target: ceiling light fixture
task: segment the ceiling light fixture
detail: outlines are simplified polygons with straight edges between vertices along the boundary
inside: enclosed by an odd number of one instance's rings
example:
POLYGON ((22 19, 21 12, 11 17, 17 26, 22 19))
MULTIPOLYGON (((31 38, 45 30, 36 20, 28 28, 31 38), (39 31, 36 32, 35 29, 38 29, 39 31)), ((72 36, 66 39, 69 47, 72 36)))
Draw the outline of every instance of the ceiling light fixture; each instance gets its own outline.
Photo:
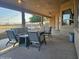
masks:
POLYGON ((23 1, 24 0, 18 0, 18 2, 20 5, 23 1))

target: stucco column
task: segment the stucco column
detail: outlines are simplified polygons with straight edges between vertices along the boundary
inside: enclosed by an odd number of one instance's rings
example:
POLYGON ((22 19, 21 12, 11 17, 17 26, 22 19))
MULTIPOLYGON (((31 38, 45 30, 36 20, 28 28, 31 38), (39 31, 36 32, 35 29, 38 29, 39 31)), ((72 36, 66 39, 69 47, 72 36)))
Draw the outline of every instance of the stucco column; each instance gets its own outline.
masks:
POLYGON ((25 27, 25 14, 24 13, 26 12, 22 11, 22 27, 25 27))
POLYGON ((78 0, 73 0, 74 4, 74 22, 75 26, 73 27, 77 28, 78 26, 78 0))
POLYGON ((41 16, 41 23, 43 27, 43 16, 41 16))
POLYGON ((54 30, 55 28, 55 16, 52 16, 52 18, 50 18, 50 27, 51 25, 54 30))
POLYGON ((55 29, 59 31, 60 30, 59 27, 59 14, 56 14, 55 17, 55 29))

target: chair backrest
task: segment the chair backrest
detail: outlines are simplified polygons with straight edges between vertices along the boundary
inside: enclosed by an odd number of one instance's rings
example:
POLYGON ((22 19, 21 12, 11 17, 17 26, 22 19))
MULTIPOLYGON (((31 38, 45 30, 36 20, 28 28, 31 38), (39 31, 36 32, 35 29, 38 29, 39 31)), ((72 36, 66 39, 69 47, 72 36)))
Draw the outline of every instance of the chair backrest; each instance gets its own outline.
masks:
POLYGON ((10 41, 17 41, 16 37, 13 31, 12 30, 8 30, 6 31, 8 36, 8 37, 10 41))
POLYGON ((39 35, 38 37, 38 32, 28 32, 29 37, 30 41, 35 42, 39 42, 40 40, 39 35))
POLYGON ((52 27, 48 27, 48 26, 44 28, 45 32, 47 33, 51 33, 52 27))
POLYGON ((17 34, 16 28, 14 28, 10 30, 14 32, 14 35, 18 35, 17 34))
POLYGON ((14 29, 13 29, 16 35, 17 34, 26 34, 28 32, 28 28, 16 28, 14 29))

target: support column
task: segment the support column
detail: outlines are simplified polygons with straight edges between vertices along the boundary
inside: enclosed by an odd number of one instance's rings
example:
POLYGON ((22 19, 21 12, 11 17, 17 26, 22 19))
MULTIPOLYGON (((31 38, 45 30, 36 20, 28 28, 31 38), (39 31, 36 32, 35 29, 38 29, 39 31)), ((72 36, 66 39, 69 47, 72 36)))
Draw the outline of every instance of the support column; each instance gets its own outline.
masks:
POLYGON ((55 29, 59 31, 60 30, 59 27, 59 15, 57 15, 59 14, 55 15, 55 29))
POLYGON ((53 24, 54 22, 54 28, 55 30, 55 16, 53 17, 54 19, 52 20, 54 20, 53 24))
POLYGON ((54 30, 55 28, 55 16, 52 16, 52 18, 50 18, 50 27, 51 25, 54 30))
POLYGON ((25 14, 24 13, 26 12, 22 11, 22 27, 25 27, 25 14))
POLYGON ((74 27, 77 28, 78 28, 78 0, 74 0, 73 3, 74 1, 74 25, 75 23, 74 27))
POLYGON ((43 16, 41 16, 41 23, 43 27, 43 16))

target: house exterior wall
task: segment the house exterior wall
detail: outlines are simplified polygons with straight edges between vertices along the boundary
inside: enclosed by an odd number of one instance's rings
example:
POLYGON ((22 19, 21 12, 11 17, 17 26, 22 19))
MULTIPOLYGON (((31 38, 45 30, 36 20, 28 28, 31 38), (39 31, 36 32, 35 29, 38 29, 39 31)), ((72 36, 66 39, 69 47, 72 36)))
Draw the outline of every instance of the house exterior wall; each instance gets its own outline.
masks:
POLYGON ((79 5, 78 2, 79 4, 79 0, 74 0, 74 9, 75 15, 74 13, 75 18, 74 16, 75 21, 74 19, 75 23, 75 30, 74 28, 75 40, 74 38, 75 42, 75 46, 77 53, 78 59, 79 59, 79 26, 78 28, 79 24, 78 25, 79 21, 78 23, 79 17, 79 10, 78 12, 79 8, 78 9, 79 5))
MULTIPOLYGON (((61 17, 60 20, 62 25, 62 13, 64 10, 71 9, 72 13, 74 13, 74 0, 71 0, 65 3, 61 4, 61 6, 60 6, 60 16, 61 17)), ((61 25, 61 26, 63 26, 61 25)))
POLYGON ((52 26, 53 27, 55 28, 53 29, 59 30, 60 30, 60 29, 62 25, 62 11, 69 9, 71 9, 72 13, 74 13, 74 0, 70 0, 70 1, 60 4, 60 5, 57 12, 55 12, 50 21, 50 23, 52 26))

